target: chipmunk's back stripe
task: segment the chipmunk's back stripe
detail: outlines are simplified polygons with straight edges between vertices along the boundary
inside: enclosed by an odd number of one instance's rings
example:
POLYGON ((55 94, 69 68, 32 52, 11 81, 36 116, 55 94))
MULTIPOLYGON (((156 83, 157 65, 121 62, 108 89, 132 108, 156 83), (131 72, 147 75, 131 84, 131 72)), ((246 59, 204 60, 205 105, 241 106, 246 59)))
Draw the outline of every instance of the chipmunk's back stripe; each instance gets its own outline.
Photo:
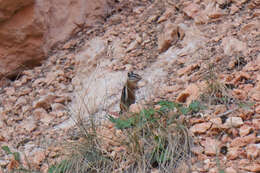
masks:
POLYGON ((128 98, 128 91, 126 86, 125 85, 122 91, 122 97, 124 100, 124 102, 126 102, 128 98))

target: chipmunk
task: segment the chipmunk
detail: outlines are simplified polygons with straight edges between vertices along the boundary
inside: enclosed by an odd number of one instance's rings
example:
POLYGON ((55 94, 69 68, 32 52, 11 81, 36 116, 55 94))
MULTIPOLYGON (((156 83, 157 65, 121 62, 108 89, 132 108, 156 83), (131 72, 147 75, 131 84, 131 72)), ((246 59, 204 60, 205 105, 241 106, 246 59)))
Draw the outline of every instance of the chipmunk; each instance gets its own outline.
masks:
POLYGON ((137 88, 137 83, 142 79, 140 75, 136 74, 131 71, 131 72, 128 73, 128 77, 126 82, 122 90, 121 98, 120 103, 120 114, 127 111, 129 108, 131 104, 135 103, 135 91, 137 88))

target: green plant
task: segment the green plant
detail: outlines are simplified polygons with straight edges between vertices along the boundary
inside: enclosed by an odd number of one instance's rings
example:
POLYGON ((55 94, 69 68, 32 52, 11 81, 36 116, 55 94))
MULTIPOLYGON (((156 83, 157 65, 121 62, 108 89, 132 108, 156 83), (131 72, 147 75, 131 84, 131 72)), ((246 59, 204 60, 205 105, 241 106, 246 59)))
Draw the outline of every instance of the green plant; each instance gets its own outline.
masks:
POLYGON ((179 163, 189 158, 190 152, 191 139, 188 133, 188 131, 184 124, 176 119, 182 114, 195 113, 199 111, 203 108, 197 100, 193 102, 187 107, 181 104, 164 100, 157 103, 160 107, 158 111, 152 108, 143 110, 138 114, 133 114, 129 113, 123 117, 115 118, 108 116, 110 122, 114 123, 116 128, 121 129, 127 138, 122 141, 122 145, 127 146, 128 160, 132 160, 135 158, 136 162, 130 167, 133 172, 147 171, 155 167, 161 170, 170 170, 178 166, 179 163))
POLYGON ((8 146, 3 146, 1 147, 4 152, 5 150, 5 152, 8 156, 9 154, 13 155, 15 161, 17 161, 19 163, 18 168, 15 168, 11 171, 14 172, 20 172, 33 173, 37 173, 37 171, 35 171, 31 170, 29 162, 27 161, 29 167, 28 169, 22 166, 24 165, 21 165, 21 160, 20 153, 18 152, 12 152, 8 146))
POLYGON ((20 153, 18 152, 11 152, 11 151, 8 146, 2 146, 2 148, 1 146, 2 150, 4 150, 6 154, 10 154, 13 155, 15 160, 19 162, 20 162, 20 153))

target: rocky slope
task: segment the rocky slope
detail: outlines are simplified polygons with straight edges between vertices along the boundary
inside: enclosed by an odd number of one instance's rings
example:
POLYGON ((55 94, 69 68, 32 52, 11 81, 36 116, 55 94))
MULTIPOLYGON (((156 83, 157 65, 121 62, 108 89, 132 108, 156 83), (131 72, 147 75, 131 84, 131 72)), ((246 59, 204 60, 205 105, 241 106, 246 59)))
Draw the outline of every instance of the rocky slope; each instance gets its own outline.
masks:
MULTIPOLYGON (((117 112, 120 94, 126 75, 126 71, 135 70, 143 77, 137 96, 137 107, 144 107, 146 103, 166 99, 188 104, 195 99, 200 99, 208 108, 199 115, 187 117, 194 140, 192 167, 192 172, 217 172, 223 168, 227 173, 240 172, 260 172, 260 166, 260 74, 260 19, 260 4, 259 0, 241 1, 172 1, 116 1, 111 10, 110 15, 106 16, 103 24, 90 27, 82 26, 79 31, 64 44, 59 44, 42 65, 31 70, 23 71, 18 78, 1 88, 0 105, 0 144, 9 146, 12 151, 18 151, 22 153, 22 161, 24 165, 28 164, 24 156, 26 155, 33 169, 45 172, 62 150, 58 143, 68 137, 66 131, 73 135, 73 121, 80 112, 86 119, 91 115, 103 119, 106 112, 117 112), (83 109, 82 102, 87 104, 88 110, 83 109)), ((12 155, 6 155, 4 151, 0 151, 0 164, 3 170, 10 170, 16 166, 12 155)))

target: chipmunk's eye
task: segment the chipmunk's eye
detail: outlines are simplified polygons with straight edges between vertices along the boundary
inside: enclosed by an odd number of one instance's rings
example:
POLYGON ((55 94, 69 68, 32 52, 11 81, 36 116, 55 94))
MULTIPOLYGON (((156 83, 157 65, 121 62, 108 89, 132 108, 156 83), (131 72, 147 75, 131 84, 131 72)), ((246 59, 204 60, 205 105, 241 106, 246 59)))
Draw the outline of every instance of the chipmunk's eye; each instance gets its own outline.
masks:
POLYGON ((131 72, 128 72, 128 77, 130 77, 134 74, 133 71, 129 71, 131 72))

